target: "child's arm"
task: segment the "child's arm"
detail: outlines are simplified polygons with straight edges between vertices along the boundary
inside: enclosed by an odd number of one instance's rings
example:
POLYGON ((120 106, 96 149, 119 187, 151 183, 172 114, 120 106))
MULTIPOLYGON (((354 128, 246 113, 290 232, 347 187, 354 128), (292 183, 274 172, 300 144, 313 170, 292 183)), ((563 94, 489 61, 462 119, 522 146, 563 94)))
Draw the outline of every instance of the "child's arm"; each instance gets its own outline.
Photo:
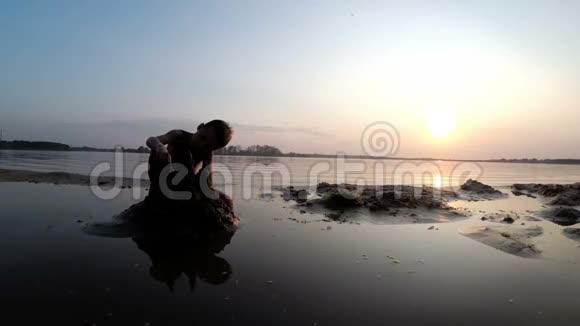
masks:
POLYGON ((205 169, 208 176, 207 178, 208 186, 213 189, 212 162, 213 164, 213 151, 209 151, 209 152, 205 157, 202 162, 202 171, 205 169))
POLYGON ((170 159, 169 154, 165 145, 177 142, 185 136, 185 132, 181 130, 172 130, 165 134, 155 137, 149 137, 146 142, 146 145, 151 149, 153 157, 160 161, 169 161, 170 159))
POLYGON ((149 137, 146 143, 148 147, 152 150, 160 150, 161 148, 165 149, 164 145, 177 142, 185 136, 185 132, 182 130, 172 130, 165 134, 155 137, 149 137))

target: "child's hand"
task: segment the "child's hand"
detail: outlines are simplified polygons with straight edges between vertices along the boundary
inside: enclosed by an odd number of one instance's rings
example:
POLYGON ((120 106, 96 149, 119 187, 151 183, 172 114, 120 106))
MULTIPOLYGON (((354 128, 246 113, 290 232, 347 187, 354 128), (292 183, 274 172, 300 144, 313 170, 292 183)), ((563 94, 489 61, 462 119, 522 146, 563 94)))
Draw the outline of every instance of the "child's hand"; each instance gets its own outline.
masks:
POLYGON ((162 162, 170 162, 170 159, 171 161, 170 155, 165 147, 166 146, 160 145, 155 150, 155 157, 157 161, 162 162))

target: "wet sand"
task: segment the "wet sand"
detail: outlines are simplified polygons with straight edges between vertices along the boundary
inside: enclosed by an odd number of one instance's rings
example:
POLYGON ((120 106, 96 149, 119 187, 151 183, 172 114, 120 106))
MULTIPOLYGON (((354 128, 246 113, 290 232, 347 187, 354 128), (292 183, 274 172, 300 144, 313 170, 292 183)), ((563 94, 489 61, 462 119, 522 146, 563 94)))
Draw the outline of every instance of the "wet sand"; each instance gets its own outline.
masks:
MULTIPOLYGON (((328 218, 323 211, 306 211, 276 194, 268 199, 255 198, 244 201, 238 194, 234 195, 235 209, 241 219, 241 227, 220 250, 209 252, 193 244, 156 244, 143 239, 98 237, 81 232, 84 226, 94 222, 107 221, 137 201, 128 188, 117 198, 108 202, 95 198, 86 186, 19 183, 0 183, 0 258, 6 267, 0 271, 1 301, 5 308, 3 319, 17 325, 34 322, 81 325, 85 322, 101 325, 163 325, 201 323, 216 325, 246 324, 269 325, 351 325, 355 324, 382 325, 386 322, 409 325, 451 324, 456 325, 544 325, 548 324, 575 325, 577 321, 577 289, 580 285, 580 250, 578 242, 562 234, 565 228, 542 218, 539 213, 546 209, 542 200, 509 194, 509 188, 499 188, 507 197, 489 201, 452 201, 447 204, 457 211, 467 212, 464 217, 439 223, 413 223, 406 213, 396 217, 360 210, 347 213, 345 223, 328 218), (513 234, 529 228, 542 229, 542 233, 522 240, 538 249, 538 254, 522 257, 464 235, 460 230, 483 227, 513 234), (510 224, 480 218, 496 214, 510 214, 516 222, 510 224), (26 306, 27 313, 19 312, 26 306)), ((415 211, 419 219, 427 209, 415 211)))
MULTIPOLYGON (((580 213, 575 206, 565 207, 552 205, 546 206, 546 198, 534 196, 525 196, 516 192, 510 195, 510 187, 494 188, 469 179, 457 193, 449 189, 441 189, 437 192, 431 187, 370 186, 357 188, 352 185, 331 185, 324 183, 318 185, 316 189, 288 187, 280 188, 281 196, 287 203, 294 203, 289 208, 304 214, 311 214, 325 217, 322 221, 352 224, 362 219, 377 224, 431 224, 426 230, 438 231, 441 223, 454 223, 458 225, 458 233, 490 247, 508 254, 526 258, 538 258, 543 254, 542 242, 567 243, 567 238, 578 239, 578 229, 563 227, 576 224, 580 213), (544 233, 545 227, 554 232, 544 233), (337 194, 342 190, 342 195, 337 194)), ((563 188, 576 187, 572 185, 563 188)))
MULTIPOLYGON (((321 182, 315 189, 288 187, 281 187, 275 192, 287 202, 296 203, 288 206, 302 215, 313 215, 319 218, 314 220, 295 218, 291 219, 298 223, 325 222, 359 224, 358 220, 362 219, 377 224, 432 224, 445 223, 467 219, 471 221, 480 220, 483 225, 470 225, 459 229, 460 234, 507 253, 524 257, 535 257, 541 254, 542 250, 536 247, 530 240, 544 233, 535 234, 539 226, 522 229, 516 227, 546 220, 564 226, 576 225, 580 218, 580 211, 573 207, 564 207, 552 204, 566 194, 566 203, 579 204, 574 200, 580 186, 576 184, 562 185, 518 184, 499 190, 474 180, 468 180, 457 192, 447 189, 437 189, 430 187, 388 186, 377 187, 371 186, 358 189, 353 185, 345 185, 339 186, 321 182), (487 210, 476 209, 480 205, 487 206, 487 210), (488 222, 504 225, 487 226, 488 222), (378 191, 381 199, 376 200, 378 191)), ((89 186, 91 182, 90 177, 78 174, 59 172, 40 172, 20 170, 0 169, 0 183, 12 182, 43 183, 58 185, 72 185, 89 186)), ((148 180, 126 178, 117 180, 109 176, 101 176, 97 182, 98 186, 128 188, 135 186, 148 186, 148 180)), ((572 228, 562 229, 560 234, 571 239, 577 239, 577 232, 572 228)), ((125 234, 128 227, 115 222, 111 233, 125 234)), ((430 226, 429 230, 439 231, 438 226, 430 226)))

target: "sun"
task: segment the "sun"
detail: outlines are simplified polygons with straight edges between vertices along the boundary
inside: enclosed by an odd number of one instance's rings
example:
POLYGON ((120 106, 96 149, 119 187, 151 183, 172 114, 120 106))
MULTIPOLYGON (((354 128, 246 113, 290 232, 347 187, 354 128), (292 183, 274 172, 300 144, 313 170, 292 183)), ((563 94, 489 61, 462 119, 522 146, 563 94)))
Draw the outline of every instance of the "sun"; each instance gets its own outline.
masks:
POLYGON ((453 118, 450 114, 441 112, 434 114, 430 115, 427 120, 427 127, 433 136, 439 138, 445 137, 451 134, 455 129, 455 123, 453 118))

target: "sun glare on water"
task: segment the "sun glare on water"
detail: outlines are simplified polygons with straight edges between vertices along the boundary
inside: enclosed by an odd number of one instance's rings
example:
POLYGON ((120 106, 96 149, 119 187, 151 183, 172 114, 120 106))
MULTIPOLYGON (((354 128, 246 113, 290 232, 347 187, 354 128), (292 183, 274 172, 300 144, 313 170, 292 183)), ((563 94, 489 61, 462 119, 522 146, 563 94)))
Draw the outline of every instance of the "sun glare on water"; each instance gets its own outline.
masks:
POLYGON ((453 118, 450 114, 442 113, 438 113, 432 115, 428 117, 427 123, 427 127, 433 136, 438 138, 445 137, 451 134, 455 129, 455 123, 453 118))

